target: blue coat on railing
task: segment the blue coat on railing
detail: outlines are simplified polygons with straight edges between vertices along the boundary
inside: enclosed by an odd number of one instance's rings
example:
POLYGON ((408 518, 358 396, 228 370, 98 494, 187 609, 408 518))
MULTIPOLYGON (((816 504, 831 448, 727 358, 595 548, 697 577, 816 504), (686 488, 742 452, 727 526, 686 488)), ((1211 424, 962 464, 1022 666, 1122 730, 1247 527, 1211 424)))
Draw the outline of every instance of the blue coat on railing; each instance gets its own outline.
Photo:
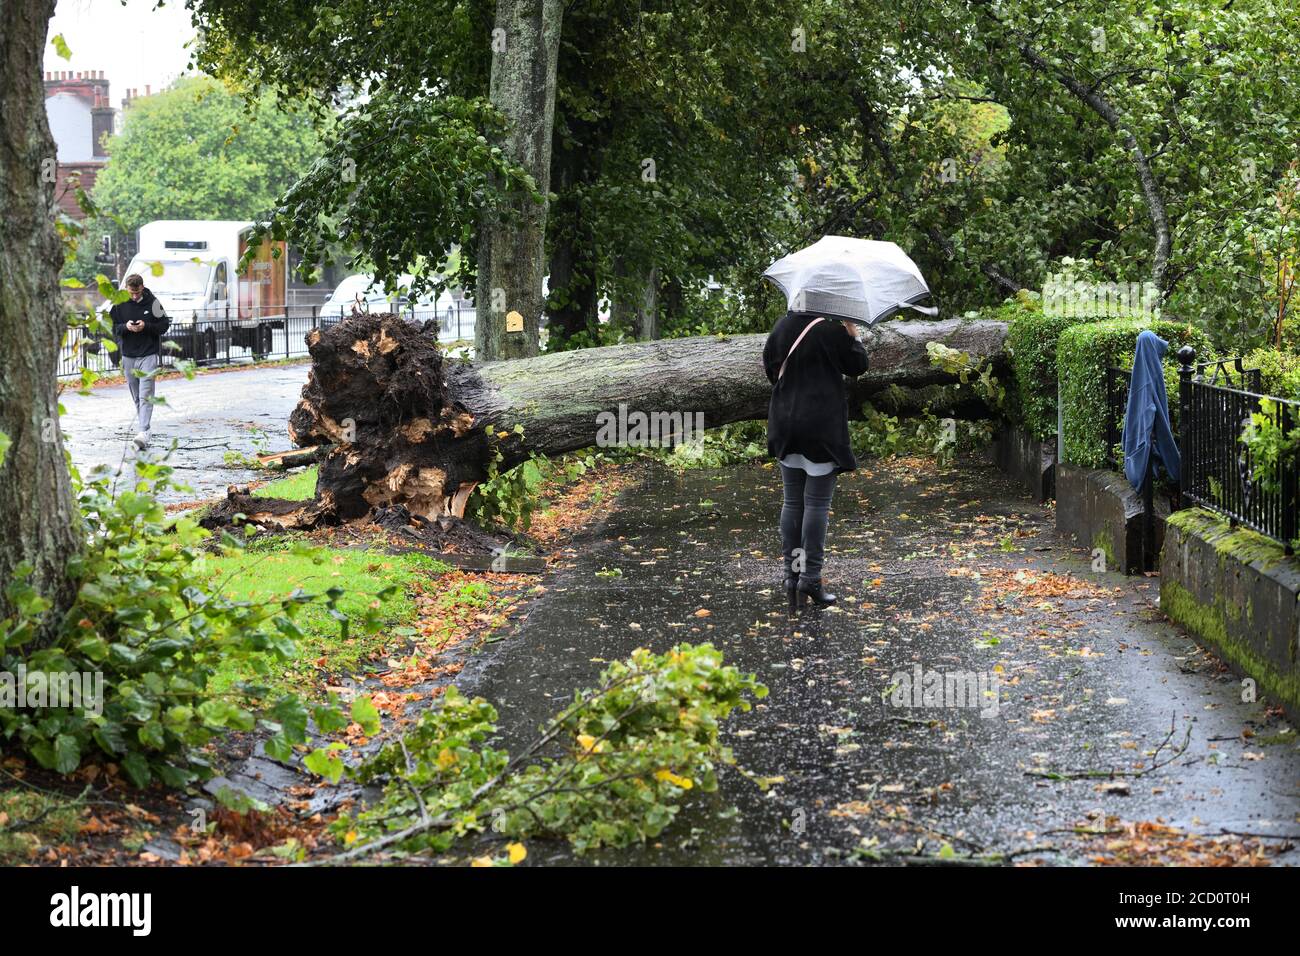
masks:
POLYGON ((1180 453, 1172 432, 1162 363, 1162 359, 1168 350, 1168 343, 1149 329, 1138 334, 1122 440, 1126 476, 1136 491, 1142 489, 1152 451, 1171 479, 1178 481, 1180 468, 1180 453))

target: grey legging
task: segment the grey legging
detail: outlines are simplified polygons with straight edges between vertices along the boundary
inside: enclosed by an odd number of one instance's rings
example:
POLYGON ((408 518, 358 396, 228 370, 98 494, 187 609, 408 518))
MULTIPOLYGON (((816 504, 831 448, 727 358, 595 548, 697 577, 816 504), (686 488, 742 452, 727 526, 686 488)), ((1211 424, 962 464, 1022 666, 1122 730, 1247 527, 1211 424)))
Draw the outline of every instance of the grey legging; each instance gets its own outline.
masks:
POLYGON ((803 548, 804 563, 800 576, 812 580, 821 580, 829 509, 837 477, 835 472, 822 476, 810 476, 802 469, 781 465, 784 489, 784 499, 780 521, 783 553, 788 566, 796 548, 803 548))

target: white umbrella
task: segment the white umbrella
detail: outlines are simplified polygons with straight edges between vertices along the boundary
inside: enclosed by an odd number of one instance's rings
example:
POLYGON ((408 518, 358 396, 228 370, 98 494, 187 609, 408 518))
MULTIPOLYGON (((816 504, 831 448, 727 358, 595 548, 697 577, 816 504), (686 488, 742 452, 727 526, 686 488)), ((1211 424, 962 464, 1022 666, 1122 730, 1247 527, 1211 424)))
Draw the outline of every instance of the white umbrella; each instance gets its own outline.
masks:
POLYGON ((937 315, 937 308, 916 305, 931 294, 919 268, 896 243, 839 236, 826 236, 814 244, 777 260, 762 274, 785 293, 789 310, 843 319, 870 326, 904 308, 911 308, 928 315, 937 315))

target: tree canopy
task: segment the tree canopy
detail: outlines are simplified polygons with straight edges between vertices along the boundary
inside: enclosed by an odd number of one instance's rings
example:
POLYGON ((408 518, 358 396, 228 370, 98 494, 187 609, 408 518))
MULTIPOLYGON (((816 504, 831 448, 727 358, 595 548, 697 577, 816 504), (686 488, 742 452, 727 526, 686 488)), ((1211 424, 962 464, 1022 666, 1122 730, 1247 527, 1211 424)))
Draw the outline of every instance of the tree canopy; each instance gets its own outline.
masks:
POLYGON ((93 196, 98 207, 129 231, 156 219, 254 219, 268 213, 325 148, 326 141, 306 113, 284 111, 268 98, 249 103, 214 79, 192 76, 155 95, 135 100, 126 111, 122 131, 109 140, 109 162, 97 179, 93 196))
MULTIPOLYGON (((1055 3, 919 0, 882 5, 861 0, 769 3, 595 0, 565 9, 558 56, 545 256, 550 285, 551 346, 593 344, 612 331, 596 325, 597 299, 614 300, 614 332, 637 332, 649 311, 656 334, 759 326, 772 297, 757 278, 769 259, 829 231, 896 240, 918 259, 945 311, 960 312, 995 303, 1020 289, 1038 290, 1063 257, 1091 259, 1100 278, 1156 284, 1168 309, 1214 329, 1224 344, 1269 336, 1286 306, 1297 227, 1294 163, 1300 105, 1293 92, 1298 11, 1279 0, 1055 3), (744 309, 709 310, 697 294, 711 277, 736 293, 744 309)), ((479 213, 534 185, 508 153, 496 153, 503 121, 488 95, 496 9, 527 0, 368 3, 309 0, 289 6, 257 0, 201 0, 194 11, 204 35, 197 63, 252 95, 267 93, 343 116, 341 144, 280 208, 286 235, 323 253, 355 241, 387 272, 418 252, 431 275, 446 249, 462 246, 462 282, 474 277, 479 213)))

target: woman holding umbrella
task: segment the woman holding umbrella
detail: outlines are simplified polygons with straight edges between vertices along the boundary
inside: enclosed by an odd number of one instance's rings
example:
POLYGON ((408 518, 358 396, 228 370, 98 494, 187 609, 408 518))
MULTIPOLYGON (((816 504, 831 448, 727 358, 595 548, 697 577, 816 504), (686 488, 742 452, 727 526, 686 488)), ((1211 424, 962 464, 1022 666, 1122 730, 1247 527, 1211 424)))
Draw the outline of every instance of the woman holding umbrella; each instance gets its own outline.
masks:
POLYGON ((768 422, 768 452, 780 461, 784 492, 780 526, 784 564, 784 585, 792 612, 809 599, 821 607, 835 604, 836 596, 826 591, 821 580, 830 504, 838 474, 858 467, 849 440, 847 395, 843 376, 858 377, 868 370, 868 357, 857 332, 908 306, 933 315, 937 310, 916 305, 931 294, 918 268, 897 244, 829 235, 813 245, 778 260, 763 274, 786 294, 789 311, 776 323, 765 344, 763 360, 766 374, 773 385, 768 422))
POLYGON ((792 610, 808 598, 823 607, 835 603, 837 597, 824 589, 821 576, 830 505, 838 473, 858 467, 849 442, 847 399, 843 376, 857 377, 868 369, 868 355, 849 323, 832 322, 811 313, 789 311, 777 322, 764 347, 764 368, 774 387, 769 408, 768 452, 779 460, 785 493, 780 520, 786 592, 792 610))

